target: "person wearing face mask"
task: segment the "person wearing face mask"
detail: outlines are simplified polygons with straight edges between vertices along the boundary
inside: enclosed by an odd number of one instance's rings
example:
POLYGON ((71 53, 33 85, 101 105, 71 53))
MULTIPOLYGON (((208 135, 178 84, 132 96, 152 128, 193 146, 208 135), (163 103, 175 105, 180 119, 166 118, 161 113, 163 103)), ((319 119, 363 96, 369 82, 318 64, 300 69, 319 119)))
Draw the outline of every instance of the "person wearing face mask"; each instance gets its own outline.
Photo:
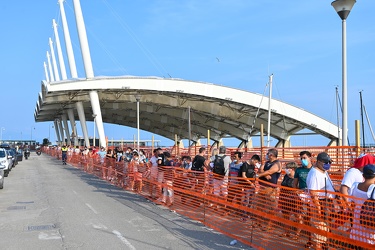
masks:
POLYGON ((311 159, 311 153, 308 151, 301 151, 299 154, 301 162, 301 167, 297 168, 295 171, 293 183, 293 187, 296 188, 301 189, 305 189, 307 188, 306 181, 307 176, 312 166, 311 159))
POLYGON ((313 199, 316 206, 320 207, 319 203, 315 201, 322 200, 327 198, 332 198, 332 194, 327 194, 324 192, 315 192, 318 191, 326 191, 335 192, 332 182, 327 171, 330 169, 331 163, 331 159, 327 153, 323 152, 318 154, 316 163, 312 169, 309 172, 306 179, 307 189, 309 190, 310 194, 313 199))
MULTIPOLYGON (((334 195, 328 192, 335 192, 333 184, 329 176, 328 171, 331 165, 331 159, 329 155, 325 152, 320 152, 317 156, 316 162, 309 172, 306 180, 307 188, 309 192, 313 206, 310 211, 311 219, 311 225, 319 229, 325 231, 329 231, 327 223, 332 211, 331 210, 332 208, 334 195)), ((327 237, 314 233, 313 233, 310 238, 308 242, 306 243, 305 248, 320 249, 326 245, 327 237)))
POLYGON ((298 217, 300 219, 302 219, 302 223, 308 225, 309 223, 310 217, 308 216, 309 212, 310 204, 308 197, 306 180, 309 173, 312 167, 311 156, 312 156, 310 152, 308 151, 301 151, 299 154, 301 162, 301 166, 297 168, 294 172, 293 187, 299 189, 298 196, 297 198, 301 205, 301 208, 299 212, 298 217))

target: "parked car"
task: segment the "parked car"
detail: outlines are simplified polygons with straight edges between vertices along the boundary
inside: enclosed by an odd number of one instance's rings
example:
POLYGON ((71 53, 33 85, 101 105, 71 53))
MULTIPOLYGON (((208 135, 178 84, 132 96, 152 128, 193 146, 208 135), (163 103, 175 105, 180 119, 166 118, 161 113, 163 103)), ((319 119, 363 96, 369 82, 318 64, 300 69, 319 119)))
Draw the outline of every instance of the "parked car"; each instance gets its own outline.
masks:
POLYGON ((11 150, 10 148, 11 154, 14 158, 14 166, 17 165, 18 165, 18 163, 17 150, 15 148, 11 148, 11 150))
POLYGON ((9 144, 5 143, 1 143, 3 144, 0 144, 0 148, 10 149, 11 148, 9 144))
POLYGON ((12 156, 8 154, 8 151, 6 149, 2 148, 0 148, 0 165, 4 166, 4 176, 7 177, 12 168, 12 156))
POLYGON ((4 176, 5 178, 4 174, 4 170, 5 166, 4 165, 0 165, 0 189, 3 189, 4 183, 4 176))
POLYGON ((10 149, 6 151, 9 153, 7 154, 11 156, 11 165, 13 169, 15 167, 17 163, 16 160, 16 156, 14 152, 14 151, 11 150, 13 149, 10 149))
POLYGON ((18 162, 23 160, 23 150, 22 149, 18 149, 17 154, 17 158, 18 162))

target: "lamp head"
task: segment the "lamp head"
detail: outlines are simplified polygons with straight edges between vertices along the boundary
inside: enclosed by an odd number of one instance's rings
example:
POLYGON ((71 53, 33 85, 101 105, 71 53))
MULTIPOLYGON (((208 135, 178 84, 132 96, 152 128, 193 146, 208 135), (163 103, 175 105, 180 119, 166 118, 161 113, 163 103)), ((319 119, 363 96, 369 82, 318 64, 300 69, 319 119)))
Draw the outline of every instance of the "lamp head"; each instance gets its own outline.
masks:
POLYGON ((331 3, 331 4, 334 8, 342 20, 346 20, 351 10, 356 2, 356 0, 336 0, 331 3))

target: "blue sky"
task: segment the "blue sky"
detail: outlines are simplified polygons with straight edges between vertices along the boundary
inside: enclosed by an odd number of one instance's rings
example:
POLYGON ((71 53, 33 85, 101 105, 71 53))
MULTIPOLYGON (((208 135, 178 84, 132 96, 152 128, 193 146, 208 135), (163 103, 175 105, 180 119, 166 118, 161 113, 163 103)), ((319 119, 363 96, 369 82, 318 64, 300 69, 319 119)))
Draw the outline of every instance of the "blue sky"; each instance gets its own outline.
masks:
MULTIPOLYGON (((109 75, 168 76, 223 85, 263 94, 270 74, 274 74, 273 97, 311 112, 334 123, 337 122, 335 91, 337 85, 341 97, 341 20, 331 5, 331 1, 321 1, 291 0, 287 1, 215 0, 137 0, 80 0, 86 26, 95 76, 109 75)), ((33 115, 44 74, 43 62, 49 49, 48 38, 53 37, 52 18, 60 24, 58 0, 40 1, 15 1, 0 2, 0 26, 2 33, 0 41, 1 55, 0 59, 1 91, 3 106, 0 118, 0 128, 6 128, 2 132, 3 139, 36 139, 40 141, 48 136, 50 123, 35 123, 33 115)), ((359 91, 363 90, 363 100, 370 118, 374 124, 375 104, 373 100, 375 64, 375 19, 370 17, 375 6, 375 0, 358 0, 347 20, 348 100, 348 124, 350 141, 354 143, 354 121, 360 119, 359 91)), ((77 36, 72 0, 67 0, 65 5, 79 76, 85 77, 77 36)), ((108 124, 104 128, 108 137, 132 139, 137 130, 108 124)), ((293 145, 327 143, 310 137, 304 137, 291 141, 293 145)), ((366 143, 374 143, 370 131, 366 129, 366 143)), ((162 145, 173 143, 156 135, 155 139, 162 140, 162 145)), ((141 139, 151 139, 151 133, 141 133, 141 139)), ((93 125, 88 123, 89 134, 93 136, 93 125)), ((60 39, 63 44, 63 34, 61 24, 59 28, 60 39)), ((51 140, 55 138, 51 128, 51 140)))

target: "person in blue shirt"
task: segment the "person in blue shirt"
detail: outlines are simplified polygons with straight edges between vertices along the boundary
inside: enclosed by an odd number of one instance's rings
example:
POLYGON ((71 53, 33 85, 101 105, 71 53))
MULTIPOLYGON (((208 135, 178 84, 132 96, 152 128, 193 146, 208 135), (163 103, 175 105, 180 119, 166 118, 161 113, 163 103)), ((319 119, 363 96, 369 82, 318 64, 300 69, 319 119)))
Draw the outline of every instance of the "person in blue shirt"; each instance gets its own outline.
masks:
POLYGON ((242 152, 236 151, 233 156, 233 161, 230 163, 229 168, 229 174, 230 178, 229 180, 228 195, 227 200, 228 202, 232 202, 236 196, 238 196, 241 192, 241 187, 237 184, 239 184, 238 177, 240 169, 243 164, 241 160, 242 156, 242 152))
POLYGON ((99 155, 100 159, 100 163, 102 163, 103 165, 104 161, 104 160, 106 156, 106 151, 104 147, 100 147, 102 148, 96 153, 99 155))

